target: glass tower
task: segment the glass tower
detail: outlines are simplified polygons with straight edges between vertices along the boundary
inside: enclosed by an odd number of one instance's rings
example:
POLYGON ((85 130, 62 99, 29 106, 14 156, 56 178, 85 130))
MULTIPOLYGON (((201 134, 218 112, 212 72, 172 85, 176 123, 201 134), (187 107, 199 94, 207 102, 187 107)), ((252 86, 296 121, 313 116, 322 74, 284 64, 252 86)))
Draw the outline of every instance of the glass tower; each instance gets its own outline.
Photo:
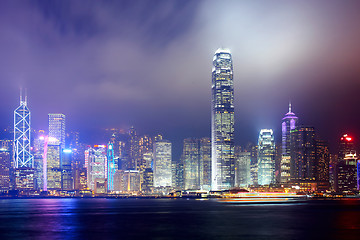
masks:
POLYGON ((49 137, 57 139, 60 143, 61 148, 64 149, 65 147, 65 115, 63 114, 48 114, 49 118, 49 137))
POLYGON ((172 145, 170 141, 165 140, 161 140, 159 141, 155 141, 153 144, 153 160, 154 166, 153 179, 154 187, 165 187, 172 186, 172 168, 171 170, 172 164, 172 145))
POLYGON ((199 176, 200 170, 200 168, 199 139, 188 138, 184 140, 183 152, 184 168, 184 180, 185 190, 192 189, 200 189, 200 180, 199 176))
POLYGON ((267 185, 275 183, 275 146, 273 130, 271 129, 261 129, 259 136, 258 143, 258 184, 261 185, 267 185))
POLYGON ((30 137, 31 127, 30 129, 31 119, 31 113, 27 105, 27 98, 25 95, 25 100, 22 99, 22 95, 20 93, 20 105, 14 112, 14 156, 15 168, 33 168, 34 164, 33 161, 33 157, 30 151, 31 146, 30 137))
POLYGON ((225 49, 218 49, 213 57, 212 80, 212 130, 211 134, 212 150, 212 189, 217 190, 228 189, 234 186, 234 124, 234 106, 233 69, 232 57, 230 51, 225 49))
POLYGON ((290 181, 291 173, 290 175, 291 155, 291 130, 295 130, 298 119, 298 117, 292 112, 291 103, 289 103, 289 111, 282 120, 282 149, 281 166, 281 171, 280 182, 282 183, 286 183, 290 181))

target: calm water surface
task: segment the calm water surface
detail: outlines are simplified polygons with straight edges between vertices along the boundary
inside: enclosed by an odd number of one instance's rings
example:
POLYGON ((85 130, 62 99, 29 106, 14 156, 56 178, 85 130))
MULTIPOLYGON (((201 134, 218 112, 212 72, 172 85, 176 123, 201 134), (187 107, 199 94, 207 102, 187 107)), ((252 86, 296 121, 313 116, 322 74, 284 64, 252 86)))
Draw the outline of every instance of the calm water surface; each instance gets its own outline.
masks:
POLYGON ((287 239, 360 239, 360 200, 331 200, 299 202, 284 204, 232 204, 220 202, 216 200, 156 199, 0 199, 0 239, 160 239, 287 239))

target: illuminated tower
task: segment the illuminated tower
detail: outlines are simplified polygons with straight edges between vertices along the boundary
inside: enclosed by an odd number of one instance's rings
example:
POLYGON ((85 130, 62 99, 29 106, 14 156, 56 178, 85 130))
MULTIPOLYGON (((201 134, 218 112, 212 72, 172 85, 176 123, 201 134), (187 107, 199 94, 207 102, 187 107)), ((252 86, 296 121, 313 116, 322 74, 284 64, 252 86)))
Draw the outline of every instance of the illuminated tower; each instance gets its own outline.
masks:
POLYGON ((291 103, 289 103, 289 111, 282 120, 282 147, 281 168, 281 173, 280 182, 282 183, 286 183, 290 181, 290 175, 291 155, 291 137, 290 132, 296 128, 296 123, 297 125, 298 118, 292 111, 291 107, 291 103))
POLYGON ((290 176, 292 181, 316 181, 316 172, 317 168, 316 157, 316 139, 315 130, 313 127, 305 126, 297 126, 295 130, 291 130, 291 151, 290 172, 290 176))
POLYGON ((88 161, 87 174, 88 188, 92 190, 95 190, 96 186, 96 180, 99 179, 106 179, 107 177, 107 156, 106 145, 95 145, 94 148, 90 148, 89 151, 88 161))
POLYGON ((355 192, 358 190, 357 183, 357 154, 355 149, 354 140, 351 136, 346 134, 341 137, 340 142, 340 147, 339 151, 338 160, 336 164, 335 179, 335 190, 338 192, 355 192))
POLYGON ((73 173, 72 169, 73 159, 74 155, 72 149, 64 149, 62 150, 61 163, 61 189, 64 190, 73 190, 74 188, 73 173))
POLYGON ((234 105, 233 68, 232 57, 230 51, 225 49, 218 49, 213 57, 212 80, 212 127, 211 131, 212 153, 212 189, 217 190, 228 189, 234 186, 235 171, 234 162, 234 105))
POLYGON ((275 146, 273 130, 271 129, 261 129, 259 136, 258 143, 258 184, 261 185, 267 185, 275 183, 275 146))
POLYGON ((60 190, 61 188, 62 181, 61 160, 61 148, 60 143, 57 139, 48 137, 46 147, 46 161, 45 165, 47 166, 45 167, 46 173, 46 183, 45 181, 46 189, 44 186, 44 190, 60 190))
POLYGON ((153 144, 153 156, 154 170, 153 174, 154 182, 154 187, 165 187, 172 186, 172 168, 171 170, 172 164, 172 145, 170 141, 164 140, 158 140, 160 141, 155 141, 153 144))
POLYGON ((200 139, 200 177, 199 175, 200 181, 200 188, 203 190, 210 190, 211 188, 211 142, 210 138, 206 137, 200 139))
POLYGON ((108 144, 107 157, 107 162, 108 166, 107 168, 108 174, 107 172, 108 179, 107 184, 108 182, 108 187, 107 185, 108 191, 113 191, 114 189, 114 177, 116 169, 115 166, 114 155, 113 144, 111 143, 108 144))
POLYGON ((186 138, 188 139, 184 139, 183 151, 184 171, 184 180, 185 190, 192 189, 200 189, 200 180, 199 176, 200 168, 199 139, 190 138, 186 138))
POLYGON ((49 137, 52 138, 59 140, 61 148, 64 149, 65 147, 65 115, 63 114, 48 114, 49 118, 49 137))
POLYGON ((33 162, 33 157, 30 151, 31 144, 30 140, 31 124, 31 113, 27 105, 27 96, 25 96, 25 100, 22 99, 22 94, 20 94, 20 105, 14 112, 14 156, 15 168, 33 168, 34 163, 33 162))

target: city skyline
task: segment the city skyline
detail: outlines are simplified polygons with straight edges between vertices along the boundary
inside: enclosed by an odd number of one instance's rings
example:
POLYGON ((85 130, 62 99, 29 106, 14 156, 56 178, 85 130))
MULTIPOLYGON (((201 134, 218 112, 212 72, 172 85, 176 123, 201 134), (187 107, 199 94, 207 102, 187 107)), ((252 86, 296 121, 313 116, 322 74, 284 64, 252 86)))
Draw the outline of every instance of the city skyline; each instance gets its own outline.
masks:
POLYGON ((68 116, 67 129, 79 130, 86 139, 101 127, 129 128, 134 125, 140 132, 150 134, 163 133, 181 150, 182 140, 188 137, 209 137, 211 111, 208 100, 211 96, 209 83, 212 53, 220 46, 230 48, 234 58, 235 118, 235 143, 245 145, 249 140, 255 144, 260 128, 273 128, 276 142, 281 140, 281 126, 278 121, 286 112, 286 105, 290 99, 301 124, 313 125, 322 138, 330 142, 331 151, 336 153, 339 137, 346 132, 360 137, 359 127, 360 117, 352 111, 356 108, 359 74, 356 61, 360 51, 356 40, 359 36, 356 11, 359 7, 355 1, 339 4, 335 1, 328 1, 324 9, 321 2, 307 1, 292 4, 281 1, 271 1, 255 3, 244 2, 240 3, 228 2, 224 4, 214 1, 155 1, 150 11, 145 10, 150 6, 139 2, 101 3, 90 3, 85 14, 81 9, 82 4, 73 2, 35 3, 14 3, 5 0, 1 4, 1 33, 0 46, 2 50, 0 76, 6 90, 1 96, 0 127, 4 128, 12 124, 11 113, 14 109, 19 86, 28 89, 29 105, 32 111, 32 124, 35 129, 46 129, 46 114, 53 112, 60 112, 68 116), (224 14, 217 20, 211 17, 215 8, 224 14), (120 15, 114 14, 113 9, 125 9, 120 15), (213 30, 218 30, 218 36, 207 37, 213 30), (122 25, 129 16, 129 28, 122 25), (32 27, 31 23, 37 23, 37 28, 32 27), (227 38, 222 38, 225 33, 229 34, 227 38), (107 16, 100 15, 103 10, 107 16), (234 32, 229 30, 235 26, 234 32))
POLYGON ((360 114, 357 110, 360 99, 360 1, 322 0, 259 0, 255 1, 217 0, 0 0, 0 229, 0 239, 113 239, 355 239, 360 233, 360 114))

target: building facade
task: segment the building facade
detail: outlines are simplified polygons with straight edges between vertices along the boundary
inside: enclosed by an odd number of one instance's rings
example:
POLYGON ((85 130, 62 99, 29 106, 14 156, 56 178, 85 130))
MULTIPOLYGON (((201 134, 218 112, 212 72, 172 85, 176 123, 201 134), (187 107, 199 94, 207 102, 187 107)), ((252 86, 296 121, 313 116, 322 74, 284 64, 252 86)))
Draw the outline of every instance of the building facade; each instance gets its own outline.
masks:
POLYGON ((44 169, 46 169, 46 180, 44 184, 44 190, 59 190, 62 188, 62 184, 61 157, 61 147, 60 143, 57 139, 53 138, 49 138, 46 148, 46 166, 44 166, 44 169))
POLYGON ((198 139, 190 138, 186 138, 188 139, 184 139, 183 150, 184 172, 184 188, 185 190, 194 189, 200 189, 200 154, 199 141, 198 139))
POLYGON ((48 114, 49 120, 49 137, 57 139, 60 143, 61 148, 64 149, 65 149, 65 137, 66 139, 65 130, 65 115, 63 114, 48 114))
POLYGON ((260 132, 258 142, 258 184, 261 185, 265 185, 274 184, 275 182, 275 147, 274 134, 272 129, 261 129, 260 132))
POLYGON ((31 113, 27 105, 27 96, 24 101, 20 95, 20 105, 14 112, 14 139, 13 143, 14 153, 14 158, 15 168, 33 168, 33 157, 31 153, 31 113))
POLYGON ((315 130, 313 127, 303 126, 298 126, 295 130, 291 130, 291 176, 291 181, 316 181, 316 141, 315 130))
POLYGON ((233 74, 233 66, 232 57, 230 51, 225 49, 218 49, 213 57, 212 80, 212 106, 211 123, 212 161, 212 189, 217 190, 228 189, 234 186, 235 171, 234 160, 234 97, 233 74))
POLYGON ((153 158, 154 180, 154 187, 165 187, 172 186, 172 146, 171 142, 166 140, 158 140, 160 141, 155 141, 153 145, 153 158))
POLYGON ((92 148, 88 149, 88 155, 89 153, 88 160, 87 173, 88 189, 93 190, 94 192, 95 189, 96 179, 107 179, 107 153, 106 146, 104 145, 96 145, 92 148))
POLYGON ((295 130, 298 120, 298 118, 292 111, 291 103, 289 103, 289 110, 288 112, 282 120, 282 154, 280 166, 280 182, 282 183, 286 183, 290 182, 291 178, 290 167, 291 169, 291 130, 295 130))
POLYGON ((62 150, 61 167, 61 189, 64 190, 74 190, 74 184, 72 163, 73 161, 73 151, 70 149, 64 149, 62 150))
POLYGON ((357 181, 357 153, 356 151, 353 137, 349 136, 348 134, 344 134, 340 140, 340 144, 338 158, 336 165, 335 176, 335 190, 342 193, 347 192, 355 192, 358 190, 357 181))

